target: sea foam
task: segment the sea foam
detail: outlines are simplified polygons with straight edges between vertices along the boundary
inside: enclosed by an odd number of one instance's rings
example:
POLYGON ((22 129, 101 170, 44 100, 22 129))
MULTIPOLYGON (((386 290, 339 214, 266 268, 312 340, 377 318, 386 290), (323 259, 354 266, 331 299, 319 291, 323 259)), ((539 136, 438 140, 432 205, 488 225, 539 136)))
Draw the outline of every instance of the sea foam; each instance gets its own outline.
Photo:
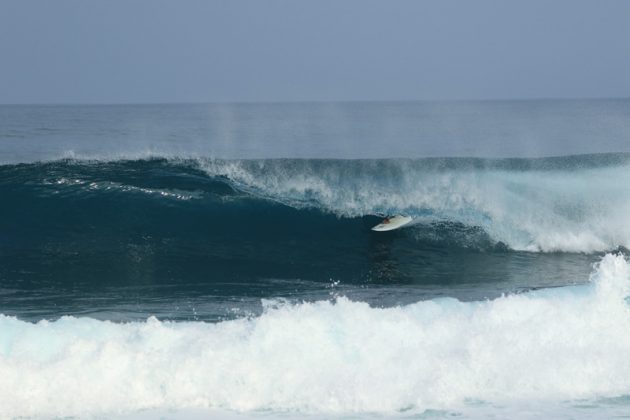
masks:
POLYGON ((480 404, 518 405, 630 395, 630 309, 626 301, 630 284, 630 268, 623 255, 608 255, 597 265, 589 284, 504 296, 493 300, 464 303, 453 299, 423 301, 402 307, 377 308, 341 297, 333 301, 296 304, 268 301, 261 316, 214 323, 192 322, 163 322, 151 317, 145 322, 115 323, 87 318, 64 317, 55 321, 25 322, 9 316, 0 316, 0 403, 2 417, 31 416, 40 417, 110 415, 132 413, 142 410, 170 410, 209 409, 251 413, 255 411, 333 415, 371 413, 383 415, 417 414, 432 410, 465 413, 480 404))

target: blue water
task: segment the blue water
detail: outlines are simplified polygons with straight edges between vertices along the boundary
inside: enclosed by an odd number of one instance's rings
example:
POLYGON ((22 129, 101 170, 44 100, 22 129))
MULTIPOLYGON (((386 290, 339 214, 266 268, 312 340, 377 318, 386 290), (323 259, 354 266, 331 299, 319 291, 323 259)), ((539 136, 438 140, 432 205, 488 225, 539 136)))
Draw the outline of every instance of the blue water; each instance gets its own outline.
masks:
POLYGON ((153 414, 235 416, 426 416, 503 417, 615 415, 629 408, 626 395, 630 395, 630 313, 626 303, 629 269, 624 256, 630 246, 630 100, 563 101, 42 106, 0 106, 0 406, 7 417, 105 416, 153 414), (383 214, 413 215, 413 224, 388 234, 370 231, 383 214))

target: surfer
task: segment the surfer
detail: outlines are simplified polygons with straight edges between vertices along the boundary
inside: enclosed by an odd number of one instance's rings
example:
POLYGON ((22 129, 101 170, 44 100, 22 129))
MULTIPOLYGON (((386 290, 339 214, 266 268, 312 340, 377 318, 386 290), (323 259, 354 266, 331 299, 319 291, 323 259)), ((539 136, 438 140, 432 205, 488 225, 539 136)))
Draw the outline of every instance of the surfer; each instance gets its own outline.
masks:
POLYGON ((384 219, 377 225, 372 228, 372 230, 379 231, 389 231, 397 229, 409 223, 413 220, 412 217, 400 215, 396 215, 394 216, 384 216, 384 219))

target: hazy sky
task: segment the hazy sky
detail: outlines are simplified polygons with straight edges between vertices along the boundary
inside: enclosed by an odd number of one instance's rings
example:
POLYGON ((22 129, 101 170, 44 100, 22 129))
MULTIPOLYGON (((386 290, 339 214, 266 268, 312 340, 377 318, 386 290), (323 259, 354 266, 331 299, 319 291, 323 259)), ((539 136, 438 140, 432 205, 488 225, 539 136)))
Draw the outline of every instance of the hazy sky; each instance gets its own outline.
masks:
POLYGON ((0 103, 109 103, 337 100, 374 100, 617 97, 630 97, 630 0, 459 1, 279 0, 101 0, 0 0, 0 103))

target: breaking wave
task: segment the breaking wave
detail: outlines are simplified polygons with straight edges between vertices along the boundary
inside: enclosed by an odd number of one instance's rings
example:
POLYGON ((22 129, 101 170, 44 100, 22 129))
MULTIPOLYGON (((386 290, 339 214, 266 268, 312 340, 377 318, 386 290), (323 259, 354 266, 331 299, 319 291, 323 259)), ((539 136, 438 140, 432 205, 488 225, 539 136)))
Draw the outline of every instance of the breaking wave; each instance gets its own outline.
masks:
POLYGON ((131 211, 125 204, 133 200, 135 213, 163 211, 173 207, 199 209, 195 217, 233 220, 234 209, 247 207, 249 215, 271 214, 268 219, 279 226, 285 223, 287 215, 304 226, 316 225, 330 215, 336 216, 341 236, 356 219, 366 219, 366 226, 377 221, 376 215, 404 213, 414 217, 416 223, 406 231, 421 240, 451 241, 463 246, 498 244, 514 250, 553 252, 601 252, 630 246, 630 225, 627 221, 630 206, 630 154, 603 154, 536 159, 473 159, 469 158, 353 160, 281 159, 254 160, 168 159, 93 161, 67 160, 39 163, 0 166, 0 187, 7 214, 20 218, 25 205, 46 198, 46 208, 59 210, 47 226, 59 225, 74 208, 98 202, 117 207, 120 212, 131 211))

